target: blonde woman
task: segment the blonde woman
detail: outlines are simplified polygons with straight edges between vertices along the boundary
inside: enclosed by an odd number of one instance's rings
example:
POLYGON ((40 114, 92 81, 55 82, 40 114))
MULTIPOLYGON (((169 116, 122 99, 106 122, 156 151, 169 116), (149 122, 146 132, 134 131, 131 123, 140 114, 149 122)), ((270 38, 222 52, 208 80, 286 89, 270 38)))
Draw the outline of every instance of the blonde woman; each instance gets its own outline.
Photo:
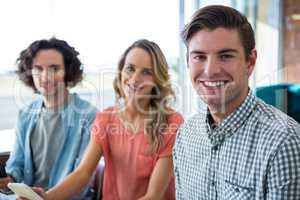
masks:
POLYGON ((117 99, 116 106, 105 109, 103 112, 97 114, 92 131, 90 144, 89 144, 84 157, 77 169, 63 181, 53 188, 45 193, 38 190, 45 199, 49 200, 68 199, 80 191, 85 186, 95 170, 100 159, 103 155, 105 161, 104 178, 102 197, 105 200, 154 200, 165 199, 163 200, 175 199, 175 193, 173 173, 172 154, 172 150, 175 139, 175 134, 177 129, 183 120, 180 114, 172 110, 169 106, 170 101, 174 94, 171 88, 167 62, 160 48, 154 43, 147 40, 138 40, 131 45, 124 53, 119 61, 118 70, 118 74, 114 82, 114 87, 117 99))

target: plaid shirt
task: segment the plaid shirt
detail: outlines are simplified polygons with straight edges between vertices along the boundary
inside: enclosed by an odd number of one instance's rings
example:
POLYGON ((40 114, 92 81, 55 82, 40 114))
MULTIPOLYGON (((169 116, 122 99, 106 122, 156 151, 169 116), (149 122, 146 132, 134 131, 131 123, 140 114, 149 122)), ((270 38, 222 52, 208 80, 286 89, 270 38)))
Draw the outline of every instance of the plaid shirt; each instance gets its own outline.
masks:
POLYGON ((213 129, 208 125, 208 112, 200 112, 190 119, 179 129, 176 142, 173 153, 174 158, 174 168, 176 179, 176 199, 181 200, 248 200, 252 199, 259 200, 300 200, 300 126, 292 119, 280 111, 256 98, 250 91, 247 97, 240 107, 233 112, 230 116, 223 120, 219 126, 213 129))

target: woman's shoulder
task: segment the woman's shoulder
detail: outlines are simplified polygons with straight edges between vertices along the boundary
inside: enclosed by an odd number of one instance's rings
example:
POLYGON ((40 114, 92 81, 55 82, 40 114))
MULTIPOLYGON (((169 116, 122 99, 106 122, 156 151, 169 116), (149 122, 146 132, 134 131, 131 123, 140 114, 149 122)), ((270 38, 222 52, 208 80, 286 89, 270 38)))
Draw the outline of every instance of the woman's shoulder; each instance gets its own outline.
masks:
POLYGON ((101 122, 103 125, 103 123, 107 123, 108 121, 109 120, 114 118, 115 115, 116 117, 117 112, 116 108, 113 106, 109 106, 111 107, 108 107, 104 109, 96 114, 96 120, 94 121, 101 122))
POLYGON ((165 141, 172 140, 175 138, 176 133, 178 129, 181 125, 183 123, 183 119, 182 115, 178 112, 172 109, 169 109, 169 112, 167 114, 167 123, 163 132, 164 138, 165 141))
POLYGON ((167 114, 167 122, 170 123, 174 123, 179 124, 183 123, 184 120, 182 114, 181 114, 173 109, 172 108, 169 108, 166 110, 167 114))

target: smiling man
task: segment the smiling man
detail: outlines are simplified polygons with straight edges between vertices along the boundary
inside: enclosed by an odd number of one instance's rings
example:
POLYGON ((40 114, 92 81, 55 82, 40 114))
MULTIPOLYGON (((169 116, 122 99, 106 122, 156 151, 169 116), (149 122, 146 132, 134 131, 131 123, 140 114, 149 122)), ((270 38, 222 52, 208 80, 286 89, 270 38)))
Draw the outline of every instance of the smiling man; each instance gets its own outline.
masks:
POLYGON ((246 18, 233 8, 222 6, 207 6, 197 11, 190 22, 181 33, 187 48, 187 59, 192 85, 200 97, 206 104, 207 108, 201 111, 185 122, 178 132, 174 152, 174 168, 176 179, 176 199, 183 200, 191 200, 246 199, 264 200, 268 199, 293 200, 300 199, 300 128, 299 124, 280 111, 266 104, 254 96, 248 86, 248 80, 253 71, 256 61, 257 55, 253 30, 246 18))
MULTIPOLYGON (((76 168, 80 161, 90 138, 90 127, 96 115, 96 108, 86 101, 82 99, 76 94, 69 93, 69 89, 79 83, 82 79, 83 71, 81 62, 78 57, 79 53, 65 41, 54 38, 47 40, 38 40, 29 45, 29 47, 22 51, 17 61, 17 73, 21 81, 35 92, 39 94, 39 98, 24 108, 20 110, 16 130, 16 140, 13 150, 7 163, 6 169, 8 176, 0 179, 0 188, 6 187, 9 182, 23 182, 31 186, 41 187, 47 189, 52 187, 76 168)), ((89 186, 82 193, 74 198, 81 199, 89 199, 91 196, 89 186)))

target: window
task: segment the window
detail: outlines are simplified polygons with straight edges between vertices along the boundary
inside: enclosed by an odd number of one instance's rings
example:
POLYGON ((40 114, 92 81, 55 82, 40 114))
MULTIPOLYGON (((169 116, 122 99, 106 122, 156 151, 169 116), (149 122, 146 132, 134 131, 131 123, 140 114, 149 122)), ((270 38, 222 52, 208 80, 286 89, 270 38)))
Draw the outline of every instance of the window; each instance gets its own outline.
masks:
POLYGON ((0 61, 0 98, 1 106, 6 109, 1 109, 0 114, 1 119, 0 126, 0 130, 13 129, 18 109, 29 103, 34 97, 31 91, 25 88, 14 74, 15 66, 15 61, 20 51, 27 47, 32 41, 39 39, 48 38, 55 36, 60 39, 64 39, 71 45, 75 47, 80 53, 86 75, 84 81, 73 90, 77 92, 101 109, 114 103, 114 95, 112 91, 112 81, 115 73, 116 65, 120 56, 127 47, 137 39, 145 38, 156 42, 159 44, 166 56, 171 68, 175 68, 178 60, 179 33, 178 28, 178 2, 173 0, 154 0, 150 1, 146 0, 133 0, 123 1, 115 0, 105 1, 91 0, 87 1, 81 0, 48 0, 42 1, 30 0, 24 1, 13 0, 1 2, 0 11, 1 36, 0 41, 0 54, 4 55, 0 61))

